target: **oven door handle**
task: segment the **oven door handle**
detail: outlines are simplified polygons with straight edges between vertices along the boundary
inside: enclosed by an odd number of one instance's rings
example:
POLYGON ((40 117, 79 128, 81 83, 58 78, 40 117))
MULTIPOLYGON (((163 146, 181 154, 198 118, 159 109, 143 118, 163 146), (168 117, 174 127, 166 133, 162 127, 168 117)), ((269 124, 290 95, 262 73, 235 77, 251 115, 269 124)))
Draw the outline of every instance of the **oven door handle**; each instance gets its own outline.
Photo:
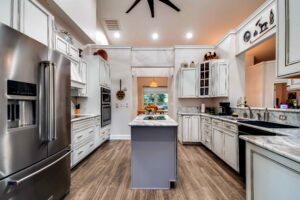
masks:
POLYGON ((22 183, 35 176, 46 170, 59 162, 69 155, 71 152, 70 150, 69 152, 65 154, 61 157, 55 161, 38 170, 33 173, 29 174, 29 175, 22 178, 18 180, 9 180, 8 182, 8 186, 14 186, 16 187, 21 185, 22 183))

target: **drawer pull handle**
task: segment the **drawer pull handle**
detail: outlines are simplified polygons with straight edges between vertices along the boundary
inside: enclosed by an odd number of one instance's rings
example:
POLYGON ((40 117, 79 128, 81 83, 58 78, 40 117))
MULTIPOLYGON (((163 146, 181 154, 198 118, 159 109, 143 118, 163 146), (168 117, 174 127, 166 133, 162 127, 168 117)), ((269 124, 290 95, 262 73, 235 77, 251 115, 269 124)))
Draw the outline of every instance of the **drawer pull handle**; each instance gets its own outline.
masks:
POLYGON ((84 152, 82 151, 81 151, 77 154, 80 155, 84 152))
POLYGON ((79 139, 83 137, 82 135, 81 135, 76 138, 79 139))
POLYGON ((90 147, 93 147, 94 145, 95 144, 91 144, 90 147))
POLYGON ((89 133, 90 133, 90 134, 94 132, 92 129, 89 133))

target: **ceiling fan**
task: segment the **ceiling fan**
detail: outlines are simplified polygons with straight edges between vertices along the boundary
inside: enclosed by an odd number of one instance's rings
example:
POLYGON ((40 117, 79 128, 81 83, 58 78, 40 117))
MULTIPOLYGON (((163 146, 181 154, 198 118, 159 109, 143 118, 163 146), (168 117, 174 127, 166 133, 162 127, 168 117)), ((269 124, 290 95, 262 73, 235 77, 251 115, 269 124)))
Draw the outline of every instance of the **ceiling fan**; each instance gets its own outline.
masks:
MULTIPOLYGON (((172 8, 178 12, 180 12, 180 9, 169 0, 158 0, 172 8)), ((152 18, 154 18, 155 14, 154 13, 154 0, 147 0, 150 8, 152 18)), ((141 0, 135 0, 135 1, 132 6, 128 9, 126 13, 132 12, 131 11, 138 3, 140 3, 141 0)))

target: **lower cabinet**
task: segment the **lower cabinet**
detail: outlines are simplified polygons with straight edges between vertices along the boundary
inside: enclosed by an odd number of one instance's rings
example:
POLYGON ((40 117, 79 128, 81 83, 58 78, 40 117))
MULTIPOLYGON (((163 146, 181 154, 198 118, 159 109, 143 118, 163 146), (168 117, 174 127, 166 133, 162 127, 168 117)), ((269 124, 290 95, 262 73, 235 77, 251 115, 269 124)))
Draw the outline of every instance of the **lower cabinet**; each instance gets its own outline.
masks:
POLYGON ((182 119, 182 133, 181 131, 182 138, 181 142, 200 142, 200 116, 183 116, 182 119))
POLYGON ((102 129, 100 125, 101 119, 100 117, 96 117, 73 122, 72 123, 72 132, 71 136, 72 140, 71 149, 72 147, 71 162, 71 167, 75 166, 82 160, 86 157, 98 147, 107 140, 109 139, 110 135, 110 127, 106 127, 102 129))
POLYGON ((246 148, 246 165, 247 169, 246 182, 246 199, 249 200, 255 199, 253 200, 300 200, 300 192, 299 188, 300 184, 300 163, 292 160, 262 148, 250 143, 247 143, 246 148))
POLYGON ((215 128, 212 128, 212 151, 220 157, 223 158, 224 156, 224 149, 225 145, 224 140, 224 133, 222 131, 215 128))
POLYGON ((238 155, 238 135, 237 131, 235 132, 231 131, 232 127, 236 127, 236 131, 237 129, 236 125, 232 124, 232 125, 226 122, 219 121, 223 126, 222 128, 216 127, 215 127, 213 123, 212 132, 212 151, 229 165, 234 169, 239 172, 238 155))

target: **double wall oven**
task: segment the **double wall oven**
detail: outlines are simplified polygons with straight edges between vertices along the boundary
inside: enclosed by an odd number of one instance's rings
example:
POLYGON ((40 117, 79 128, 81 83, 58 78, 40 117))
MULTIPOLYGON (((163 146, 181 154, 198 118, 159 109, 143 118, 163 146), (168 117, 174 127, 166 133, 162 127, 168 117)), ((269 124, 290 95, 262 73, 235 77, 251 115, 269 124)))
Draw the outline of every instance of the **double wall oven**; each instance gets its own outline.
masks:
POLYGON ((102 113, 101 127, 104 127, 110 124, 111 124, 111 90, 106 88, 101 87, 101 115, 102 113))

